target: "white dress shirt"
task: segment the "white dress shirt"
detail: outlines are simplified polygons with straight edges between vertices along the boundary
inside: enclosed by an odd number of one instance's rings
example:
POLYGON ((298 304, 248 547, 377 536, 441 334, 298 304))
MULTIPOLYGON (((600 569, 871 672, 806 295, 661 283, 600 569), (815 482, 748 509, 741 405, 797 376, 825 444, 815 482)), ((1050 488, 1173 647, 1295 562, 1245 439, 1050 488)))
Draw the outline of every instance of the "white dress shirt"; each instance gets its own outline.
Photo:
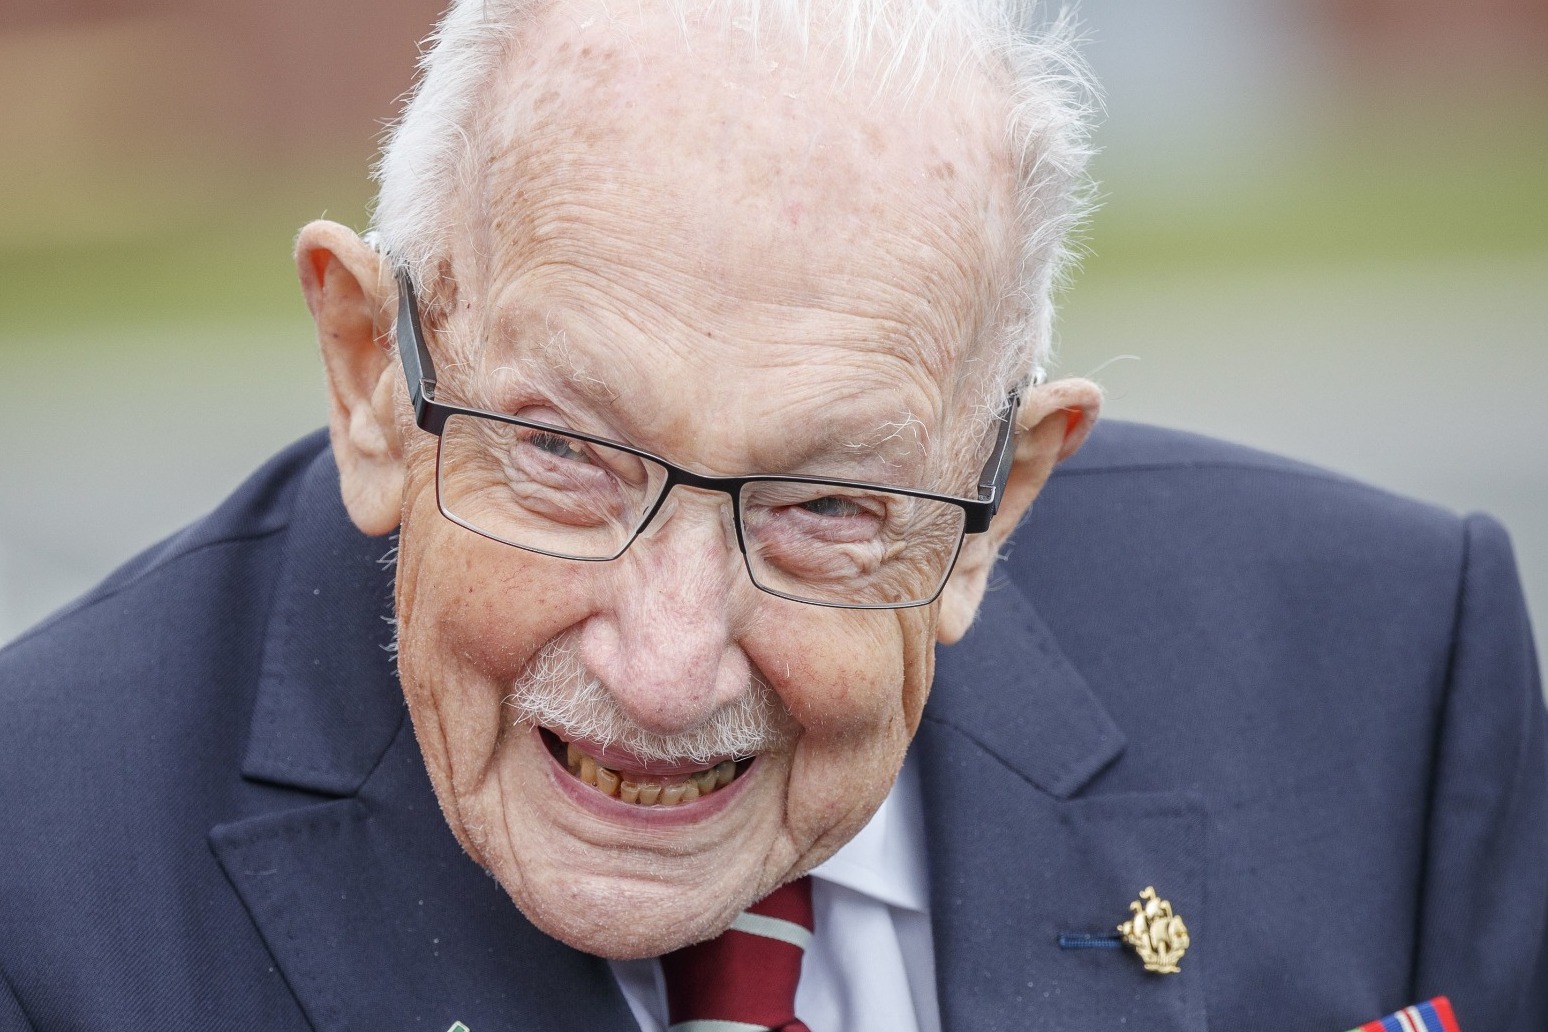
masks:
MULTIPOLYGON (((929 906, 926 852, 917 769, 909 758, 894 787, 869 823, 831 858, 812 871, 815 933, 805 955, 796 1001, 796 1014, 814 1032, 940 1032, 929 906)), ((643 1032, 666 1032, 666 1000, 659 960, 611 961, 611 968, 643 1032)))

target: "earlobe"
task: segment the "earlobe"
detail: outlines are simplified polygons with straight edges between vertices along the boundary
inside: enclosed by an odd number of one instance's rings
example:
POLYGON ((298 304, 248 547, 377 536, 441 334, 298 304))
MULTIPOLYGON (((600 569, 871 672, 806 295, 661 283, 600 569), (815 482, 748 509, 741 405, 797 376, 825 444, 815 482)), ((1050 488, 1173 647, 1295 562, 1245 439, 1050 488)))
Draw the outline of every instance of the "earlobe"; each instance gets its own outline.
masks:
POLYGON ((364 533, 378 535, 390 532, 398 525, 404 476, 402 449, 396 416, 395 367, 390 350, 390 298, 385 297, 380 256, 351 231, 335 223, 316 221, 302 228, 296 247, 297 273, 314 321, 328 386, 330 438, 340 475, 341 494, 352 520, 364 533))
POLYGON ((1021 404, 1014 460, 999 512, 987 533, 966 537, 957 563, 940 599, 936 638, 943 644, 954 644, 965 634, 973 622, 987 586, 988 577, 1002 545, 1031 506, 1057 464, 1074 455, 1086 439, 1099 414, 1102 400, 1101 389, 1087 379, 1069 378, 1031 389, 1021 404))

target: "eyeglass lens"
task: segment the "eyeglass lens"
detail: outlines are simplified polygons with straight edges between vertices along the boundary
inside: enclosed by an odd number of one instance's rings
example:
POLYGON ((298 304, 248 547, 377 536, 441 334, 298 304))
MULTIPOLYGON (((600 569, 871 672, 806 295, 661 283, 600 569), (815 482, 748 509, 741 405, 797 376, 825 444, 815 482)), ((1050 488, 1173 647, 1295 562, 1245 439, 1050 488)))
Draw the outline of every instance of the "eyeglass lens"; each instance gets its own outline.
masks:
MULTIPOLYGON (((667 468, 642 457, 544 428, 526 427, 467 414, 450 415, 441 436, 438 484, 441 508, 450 519, 477 533, 525 549, 572 559, 611 559, 621 554, 636 536, 667 485, 667 468)), ((749 572, 759 587, 800 600, 840 606, 893 606, 927 601, 935 596, 950 569, 963 535, 963 509, 952 503, 875 489, 842 487, 806 481, 752 480, 742 486, 738 499, 749 572)))

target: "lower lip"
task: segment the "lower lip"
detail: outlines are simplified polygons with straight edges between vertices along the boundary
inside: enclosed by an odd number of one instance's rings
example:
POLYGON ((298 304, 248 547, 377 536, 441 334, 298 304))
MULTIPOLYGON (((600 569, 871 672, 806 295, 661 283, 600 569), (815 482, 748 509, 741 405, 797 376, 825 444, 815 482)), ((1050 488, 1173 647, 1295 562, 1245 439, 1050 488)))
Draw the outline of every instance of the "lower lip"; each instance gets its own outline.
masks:
POLYGON ((550 776, 560 790, 580 807, 614 822, 626 822, 644 826, 661 827, 696 823, 714 816, 733 803, 747 781, 755 776, 760 764, 756 756, 744 771, 731 783, 693 801, 667 806, 644 806, 628 803, 607 795, 575 777, 557 761, 542 739, 540 731, 535 728, 531 732, 533 744, 548 761, 550 776))

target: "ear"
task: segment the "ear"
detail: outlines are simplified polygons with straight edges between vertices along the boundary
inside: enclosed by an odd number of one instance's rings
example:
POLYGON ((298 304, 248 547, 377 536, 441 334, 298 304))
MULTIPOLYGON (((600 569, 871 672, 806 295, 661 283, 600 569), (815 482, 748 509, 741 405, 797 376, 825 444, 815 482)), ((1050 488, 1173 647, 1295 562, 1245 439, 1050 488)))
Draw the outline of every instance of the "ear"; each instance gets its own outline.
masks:
POLYGON ((395 412, 397 367, 391 353, 392 292, 385 286, 381 257, 352 231, 335 223, 317 220, 302 228, 298 238, 295 257, 302 289, 316 326, 328 387, 330 439, 340 474, 341 494, 352 521, 367 535, 382 535, 394 530, 399 523, 404 471, 401 441, 395 412))
POLYGON ((1014 458, 1001 505, 987 533, 966 537, 955 568, 941 595, 936 637, 943 644, 954 644, 966 633, 976 615, 999 549, 1042 489, 1056 464, 1073 455, 1085 440, 1100 413, 1102 390, 1089 380, 1070 378, 1030 389, 1018 413, 1014 458))

